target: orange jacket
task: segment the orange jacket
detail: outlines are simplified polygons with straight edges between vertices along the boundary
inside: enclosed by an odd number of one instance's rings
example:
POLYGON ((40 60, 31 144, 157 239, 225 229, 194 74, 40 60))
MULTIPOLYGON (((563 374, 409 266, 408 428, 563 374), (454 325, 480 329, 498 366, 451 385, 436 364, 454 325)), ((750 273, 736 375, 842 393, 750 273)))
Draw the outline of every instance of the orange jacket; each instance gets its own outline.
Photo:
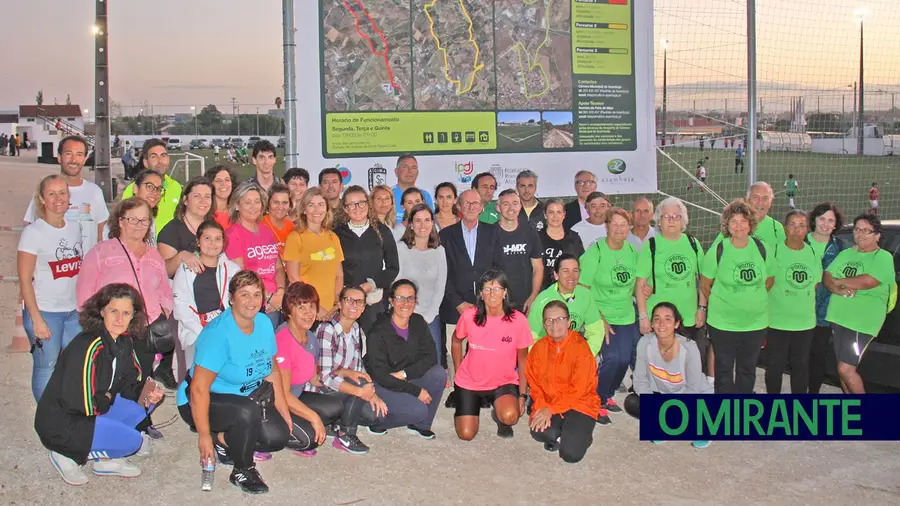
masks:
POLYGON ((585 339, 577 331, 572 331, 559 343, 554 343, 549 336, 542 338, 532 347, 527 359, 526 372, 528 383, 534 403, 532 413, 544 408, 549 408, 551 414, 560 414, 572 409, 592 417, 596 417, 600 407, 600 399, 596 391, 597 385, 597 368, 595 359, 585 339))

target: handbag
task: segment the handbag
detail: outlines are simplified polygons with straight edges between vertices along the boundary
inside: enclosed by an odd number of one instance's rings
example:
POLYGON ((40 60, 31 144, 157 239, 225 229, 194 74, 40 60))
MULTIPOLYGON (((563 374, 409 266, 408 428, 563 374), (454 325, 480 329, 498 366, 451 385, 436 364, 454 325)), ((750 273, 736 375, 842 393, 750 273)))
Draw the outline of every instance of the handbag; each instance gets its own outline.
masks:
MULTIPOLYGON (((151 352, 163 354, 168 353, 174 350, 177 337, 177 322, 172 315, 166 316, 164 311, 161 311, 160 316, 148 325, 149 340, 148 343, 151 352)), ((134 265, 131 259, 127 249, 121 241, 117 239, 125 253, 130 265, 140 294, 145 308, 147 307, 146 299, 144 298, 141 285, 134 265)))
POLYGON ((262 421, 266 421, 268 408, 274 405, 275 393, 273 383, 263 379, 260 384, 248 397, 256 403, 261 408, 262 421))

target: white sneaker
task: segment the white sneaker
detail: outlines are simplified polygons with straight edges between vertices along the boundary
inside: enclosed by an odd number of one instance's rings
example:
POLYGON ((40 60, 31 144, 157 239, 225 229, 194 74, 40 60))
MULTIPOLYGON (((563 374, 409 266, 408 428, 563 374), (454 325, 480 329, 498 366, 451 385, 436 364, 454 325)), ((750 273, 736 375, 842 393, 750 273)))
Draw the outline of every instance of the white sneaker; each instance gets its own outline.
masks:
POLYGON ((137 477, 141 475, 141 469, 123 458, 117 459, 106 459, 94 461, 92 468, 92 473, 103 476, 119 476, 129 478, 137 477))
POLYGON ((140 457, 149 457, 152 453, 152 440, 147 433, 142 433, 142 443, 139 449, 135 454, 135 456, 140 457))
POLYGON ((50 453, 50 461, 60 474, 63 480, 67 483, 74 486, 79 486, 87 484, 89 479, 88 475, 84 472, 83 467, 73 460, 52 450, 50 453))

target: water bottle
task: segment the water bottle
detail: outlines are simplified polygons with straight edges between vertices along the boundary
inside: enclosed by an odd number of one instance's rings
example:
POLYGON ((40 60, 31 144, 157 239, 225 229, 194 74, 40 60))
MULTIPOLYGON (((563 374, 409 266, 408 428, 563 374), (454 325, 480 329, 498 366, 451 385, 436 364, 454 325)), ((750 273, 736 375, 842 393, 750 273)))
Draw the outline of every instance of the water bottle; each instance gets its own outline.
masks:
POLYGON ((211 491, 213 486, 215 474, 216 461, 214 457, 210 457, 205 459, 202 466, 201 483, 201 491, 211 491))

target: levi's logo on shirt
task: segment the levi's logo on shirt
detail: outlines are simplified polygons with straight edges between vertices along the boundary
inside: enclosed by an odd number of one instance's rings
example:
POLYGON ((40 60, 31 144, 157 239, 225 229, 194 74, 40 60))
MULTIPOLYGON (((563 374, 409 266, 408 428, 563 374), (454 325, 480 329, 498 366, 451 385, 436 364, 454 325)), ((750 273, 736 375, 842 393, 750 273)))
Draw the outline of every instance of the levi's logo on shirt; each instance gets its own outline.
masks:
POLYGON ((48 262, 54 280, 62 278, 74 278, 79 272, 82 261, 80 247, 80 242, 69 247, 65 238, 60 240, 55 253, 57 260, 48 262))
POLYGON ((278 255, 278 250, 276 244, 271 244, 269 245, 255 246, 247 248, 247 256, 249 259, 262 258, 268 258, 278 255))

